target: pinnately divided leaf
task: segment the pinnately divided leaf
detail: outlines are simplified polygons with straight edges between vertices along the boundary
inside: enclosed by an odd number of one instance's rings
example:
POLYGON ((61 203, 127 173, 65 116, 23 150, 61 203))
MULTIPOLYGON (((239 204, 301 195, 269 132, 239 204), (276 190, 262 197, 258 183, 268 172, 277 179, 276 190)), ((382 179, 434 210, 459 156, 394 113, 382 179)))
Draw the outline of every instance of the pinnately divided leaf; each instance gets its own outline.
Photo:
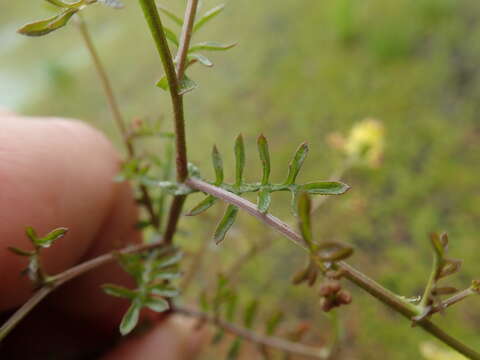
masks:
POLYGON ((29 23, 18 29, 18 33, 29 36, 42 36, 54 31, 66 25, 70 19, 79 9, 75 8, 68 8, 61 13, 57 15, 50 18, 29 23))
POLYGON ((216 230, 214 234, 214 239, 216 244, 218 244, 223 241, 228 231, 234 223, 237 215, 238 213, 238 209, 236 206, 230 205, 227 208, 225 213, 222 219, 218 225, 216 230))

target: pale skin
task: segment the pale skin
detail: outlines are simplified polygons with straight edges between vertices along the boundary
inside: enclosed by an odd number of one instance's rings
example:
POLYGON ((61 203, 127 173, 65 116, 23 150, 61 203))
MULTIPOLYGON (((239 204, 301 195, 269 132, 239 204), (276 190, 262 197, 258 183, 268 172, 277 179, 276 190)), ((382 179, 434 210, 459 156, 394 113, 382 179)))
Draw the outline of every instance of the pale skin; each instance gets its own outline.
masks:
MULTIPOLYGON (((28 279, 19 275, 26 264, 26 259, 11 254, 7 249, 8 245, 29 250, 31 246, 24 233, 25 226, 33 226, 40 235, 60 226, 69 227, 69 233, 51 248, 44 251, 43 259, 47 273, 55 274, 83 261, 128 244, 140 241, 140 235, 132 228, 138 216, 130 185, 111 181, 119 169, 120 157, 109 141, 95 129, 78 121, 48 118, 27 118, 0 109, 0 245, 0 282, 3 290, 0 296, 0 312, 11 310, 25 302, 32 293, 32 286, 28 279)), ((14 330, 0 350, 0 354, 7 352, 10 356, 39 358, 45 348, 59 348, 58 341, 64 341, 69 351, 84 351, 108 347, 102 359, 127 360, 131 359, 182 360, 194 359, 205 336, 194 331, 191 322, 173 315, 165 319, 153 318, 153 325, 145 332, 108 346, 118 332, 117 327, 128 302, 106 295, 99 288, 104 283, 132 285, 131 279, 116 265, 107 265, 93 271, 67 284, 52 294, 19 328, 14 330)))

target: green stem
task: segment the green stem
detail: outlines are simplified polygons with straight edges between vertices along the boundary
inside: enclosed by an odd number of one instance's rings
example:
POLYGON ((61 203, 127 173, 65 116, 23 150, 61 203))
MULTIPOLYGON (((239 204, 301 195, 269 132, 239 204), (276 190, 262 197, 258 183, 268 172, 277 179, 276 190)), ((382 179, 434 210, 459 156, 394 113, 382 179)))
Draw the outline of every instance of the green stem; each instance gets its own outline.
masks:
POLYGON ((183 183, 188 176, 187 159, 185 132, 185 127, 183 103, 183 99, 179 92, 179 83, 172 57, 163 28, 161 20, 154 0, 139 0, 141 6, 146 20, 155 43, 164 68, 169 85, 170 94, 173 107, 176 147, 177 182, 183 183))
POLYGON ((420 303, 420 307, 424 309, 427 306, 431 296, 432 291, 434 287, 437 276, 439 264, 440 260, 438 254, 434 253, 433 263, 432 265, 432 269, 427 283, 420 303))

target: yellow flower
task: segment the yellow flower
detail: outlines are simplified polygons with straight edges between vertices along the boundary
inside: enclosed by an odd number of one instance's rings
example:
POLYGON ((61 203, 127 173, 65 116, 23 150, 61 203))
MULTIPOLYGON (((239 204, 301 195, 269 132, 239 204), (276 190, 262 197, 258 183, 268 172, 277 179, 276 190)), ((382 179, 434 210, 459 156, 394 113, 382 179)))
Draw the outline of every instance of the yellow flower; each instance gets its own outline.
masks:
POLYGON ((454 351, 441 348, 430 342, 425 342, 420 345, 420 351, 424 359, 429 360, 467 360, 464 356, 454 351))
POLYGON ((371 167, 377 167, 380 163, 383 155, 384 145, 384 128, 380 121, 370 118, 368 118, 356 124, 352 129, 344 144, 343 149, 349 158, 354 162, 361 164, 365 164, 371 167))

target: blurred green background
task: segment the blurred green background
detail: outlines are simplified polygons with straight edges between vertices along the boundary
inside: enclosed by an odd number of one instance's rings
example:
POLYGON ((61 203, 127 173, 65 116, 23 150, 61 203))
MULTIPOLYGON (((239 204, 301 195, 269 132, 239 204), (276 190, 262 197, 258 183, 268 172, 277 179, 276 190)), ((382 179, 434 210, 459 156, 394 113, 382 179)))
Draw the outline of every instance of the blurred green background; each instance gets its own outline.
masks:
MULTIPOLYGON (((216 142, 227 163, 227 172, 232 173, 232 147, 235 136, 242 132, 247 144, 248 178, 257 181, 261 174, 255 147, 256 136, 262 132, 269 138, 273 166, 272 179, 281 180, 297 144, 307 140, 311 151, 301 175, 302 180, 328 179, 342 161, 342 155, 326 142, 330 133, 346 134, 360 120, 370 116, 384 123, 385 147, 382 164, 377 168, 357 167, 346 173, 343 180, 354 187, 347 195, 329 200, 315 216, 316 238, 347 241, 357 248, 351 262, 395 292, 407 296, 421 294, 432 262, 428 234, 433 231, 449 231, 451 257, 464 259, 464 268, 449 282, 462 288, 479 275, 480 173, 480 74, 480 2, 471 0, 404 0, 254 1, 229 1, 223 14, 200 32, 195 40, 238 41, 238 46, 228 52, 209 55, 215 64, 214 70, 195 67, 188 73, 200 86, 185 97, 190 160, 204 169, 201 173, 210 176, 210 147, 216 142)), ((0 3, 0 104, 30 115, 62 116, 82 119, 105 131, 121 147, 97 78, 77 30, 72 26, 38 39, 19 36, 14 31, 23 23, 50 15, 52 8, 40 2, 26 0, 0 3)), ((199 290, 215 282, 216 271, 228 271, 239 255, 247 251, 252 243, 260 244, 268 237, 273 245, 247 263, 237 275, 237 286, 245 302, 257 295, 265 313, 279 307, 287 313, 284 331, 305 320, 313 326, 305 340, 317 345, 328 344, 334 333, 331 320, 320 311, 316 289, 289 286, 292 275, 304 262, 302 251, 242 213, 230 236, 220 247, 210 246, 203 265, 186 297, 194 302, 199 290)), ((112 79, 125 117, 164 117, 166 129, 170 127, 171 110, 168 95, 153 86, 163 72, 137 2, 125 0, 126 8, 120 12, 94 5, 84 12, 98 49, 112 79)), ((354 302, 338 312, 343 331, 339 359, 420 359, 420 345, 431 338, 359 290, 352 288, 354 302)), ((480 302, 472 297, 436 319, 455 335, 480 348, 480 302)), ((204 217, 182 219, 181 241, 193 252, 211 237, 221 205, 204 217)), ((290 220, 288 196, 274 196, 273 213, 290 220)), ((179 12, 184 2, 164 1, 164 5, 179 12)), ((206 359, 223 358, 216 349, 205 354, 206 359)), ((206 0, 204 10, 218 3, 206 0)), ((244 359, 254 357, 246 350, 244 359)))

